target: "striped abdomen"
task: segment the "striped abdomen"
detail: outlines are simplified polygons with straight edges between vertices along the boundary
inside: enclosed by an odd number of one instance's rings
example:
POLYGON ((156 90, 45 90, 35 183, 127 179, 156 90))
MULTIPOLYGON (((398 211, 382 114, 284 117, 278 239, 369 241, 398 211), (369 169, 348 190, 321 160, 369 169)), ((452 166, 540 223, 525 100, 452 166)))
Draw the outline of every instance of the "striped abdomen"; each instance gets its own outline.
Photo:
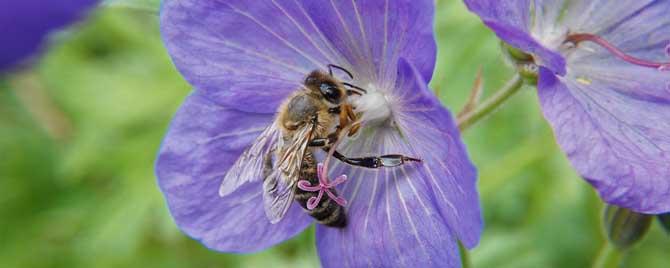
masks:
MULTIPOLYGON (((328 196, 324 194, 318 205, 312 210, 307 209, 307 202, 310 197, 316 197, 319 192, 308 192, 296 187, 294 199, 307 211, 309 215, 315 218, 319 224, 322 224, 327 226, 341 228, 345 227, 347 223, 346 218, 346 214, 343 207, 339 205, 328 196)), ((307 150, 304 155, 300 173, 301 175, 300 179, 309 181, 311 185, 319 185, 317 173, 316 162, 311 151, 307 150)))

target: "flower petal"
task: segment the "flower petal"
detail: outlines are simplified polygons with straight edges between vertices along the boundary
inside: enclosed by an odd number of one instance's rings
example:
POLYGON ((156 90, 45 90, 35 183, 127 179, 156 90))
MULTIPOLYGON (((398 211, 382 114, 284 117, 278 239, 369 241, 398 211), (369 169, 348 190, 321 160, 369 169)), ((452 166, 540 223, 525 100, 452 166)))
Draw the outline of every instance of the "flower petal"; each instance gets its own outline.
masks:
POLYGON ((394 74, 395 60, 402 56, 417 62, 423 75, 429 78, 433 70, 436 48, 432 32, 433 0, 409 1, 374 0, 360 1, 325 1, 273 0, 247 1, 243 0, 214 1, 210 0, 165 0, 161 13, 161 30, 168 50, 176 66, 190 83, 217 102, 243 111, 262 112, 274 112, 284 98, 301 85, 305 76, 314 69, 325 69, 327 64, 336 64, 352 70, 359 76, 374 76, 378 70, 391 66, 394 74), (364 54, 350 54, 351 44, 361 51, 370 51, 364 54), (342 39, 342 31, 349 32, 356 38, 342 39), (364 29, 366 38, 362 38, 360 29, 364 29))
POLYGON ((304 229, 312 222, 297 204, 287 214, 284 220, 277 224, 271 224, 264 213, 262 197, 262 182, 258 181, 250 182, 240 186, 236 191, 222 198, 218 193, 220 184, 227 171, 245 149, 272 121, 272 115, 245 113, 218 105, 196 92, 187 99, 176 116, 162 145, 156 165, 158 182, 167 200, 171 213, 179 227, 186 233, 212 249, 230 252, 249 252, 263 249, 288 239, 304 229))
POLYGON ((585 32, 599 35, 604 37, 617 31, 625 35, 621 38, 634 38, 648 32, 652 29, 659 30, 666 28, 660 20, 667 20, 670 5, 669 1, 643 0, 592 1, 561 1, 543 0, 540 5, 544 6, 544 14, 537 14, 537 16, 542 16, 548 22, 542 30, 550 32, 557 23, 564 24, 574 33, 585 32), (555 13, 553 16, 547 16, 549 12, 555 13), (627 28, 626 34, 620 30, 627 28), (559 13, 564 13, 561 19, 559 13), (653 12, 654 16, 648 16, 653 12))
POLYGON ((58 1, 26 0, 11 0, 2 2, 2 9, 0 9, 0 25, 3 25, 0 35, 0 72, 7 71, 37 51, 44 41, 45 37, 52 31, 56 30, 69 24, 81 17, 85 10, 93 6, 98 1, 94 0, 72 0, 64 2, 58 1))
POLYGON ((465 0, 465 3, 469 10, 475 13, 485 20, 494 20, 523 31, 527 31, 530 24, 530 10, 531 0, 465 0))
POLYGON ((363 83, 373 82, 393 81, 395 75, 398 60, 402 57, 406 58, 415 63, 417 68, 426 81, 430 81, 434 70, 436 51, 436 43, 433 31, 434 13, 435 5, 433 0, 329 0, 327 1, 304 1, 305 6, 319 28, 329 42, 334 46, 345 62, 339 63, 349 67, 359 76, 370 80, 363 83))
MULTIPOLYGON (((625 53, 638 58, 659 62, 670 62, 665 50, 670 43, 670 15, 670 1, 621 1, 630 3, 612 3, 603 8, 594 8, 592 16, 604 19, 601 23, 596 25, 592 23, 573 21, 565 22, 570 24, 572 31, 577 32, 595 33, 625 53)), ((598 65, 603 66, 607 65, 616 67, 632 65, 614 57, 611 52, 597 45, 588 42, 579 44, 580 48, 575 53, 568 65, 598 65)))
POLYGON ((469 9, 480 17, 485 24, 495 32, 498 37, 507 43, 523 51, 533 54, 539 61, 543 65, 560 75, 566 74, 565 60, 560 54, 545 47, 530 34, 530 0, 464 0, 469 9))
POLYGON ((373 129, 362 129, 363 133, 354 140, 345 141, 340 148, 343 154, 354 157, 398 153, 423 159, 422 163, 410 163, 396 168, 371 169, 357 168, 334 162, 333 174, 347 174, 350 179, 340 192, 349 200, 347 211, 348 227, 341 229, 317 226, 317 246, 324 267, 404 267, 408 266, 427 267, 460 267, 456 238, 460 239, 469 247, 473 247, 478 243, 482 222, 476 188, 476 172, 466 153, 450 114, 426 87, 420 73, 408 63, 401 58, 396 86, 396 94, 401 94, 400 102, 392 107, 404 107, 394 112, 395 124, 378 126, 373 129))
POLYGON ((670 78, 667 73, 641 67, 615 68, 608 71, 596 70, 588 66, 576 66, 563 78, 558 78, 546 69, 542 68, 538 87, 540 99, 545 116, 554 129, 557 140, 578 172, 597 189, 605 202, 644 213, 657 213, 670 211, 670 129, 670 92, 662 94, 670 78))
POLYGON ((450 113, 433 94, 431 90, 415 76, 411 76, 411 65, 401 60, 399 73, 401 78, 396 90, 407 95, 400 97, 402 110, 397 112, 397 121, 398 127, 407 138, 412 152, 423 160, 420 177, 426 181, 434 196, 434 201, 439 208, 442 215, 466 247, 471 248, 475 247, 479 240, 483 223, 479 206, 479 198, 476 186, 477 172, 468 155, 465 146, 461 140, 459 131, 450 113))

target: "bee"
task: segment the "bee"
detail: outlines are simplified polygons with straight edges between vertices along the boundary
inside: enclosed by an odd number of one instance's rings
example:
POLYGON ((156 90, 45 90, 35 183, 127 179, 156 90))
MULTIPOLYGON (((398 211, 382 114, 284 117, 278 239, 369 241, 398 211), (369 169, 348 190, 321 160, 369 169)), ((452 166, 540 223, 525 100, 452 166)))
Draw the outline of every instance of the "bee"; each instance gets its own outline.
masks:
POLYGON ((361 127, 349 98, 353 95, 360 95, 368 93, 365 89, 339 80, 333 76, 333 68, 343 71, 353 80, 352 73, 341 67, 329 64, 327 73, 321 70, 314 70, 306 76, 302 86, 294 91, 281 105, 273 123, 263 131, 253 143, 238 159, 225 176, 219 190, 219 195, 223 197, 247 182, 263 180, 263 195, 265 214, 273 224, 279 222, 289 209, 294 200, 311 216, 319 223, 331 227, 344 228, 347 223, 345 209, 326 195, 313 209, 307 209, 307 202, 311 197, 315 197, 318 193, 305 191, 296 186, 299 180, 305 180, 314 185, 318 185, 316 150, 320 149, 326 151, 333 149, 333 157, 347 164, 367 168, 393 167, 409 162, 421 160, 397 154, 368 157, 351 158, 343 155, 332 147, 343 134, 350 136, 356 134, 361 127), (346 129, 347 133, 341 132, 346 129))

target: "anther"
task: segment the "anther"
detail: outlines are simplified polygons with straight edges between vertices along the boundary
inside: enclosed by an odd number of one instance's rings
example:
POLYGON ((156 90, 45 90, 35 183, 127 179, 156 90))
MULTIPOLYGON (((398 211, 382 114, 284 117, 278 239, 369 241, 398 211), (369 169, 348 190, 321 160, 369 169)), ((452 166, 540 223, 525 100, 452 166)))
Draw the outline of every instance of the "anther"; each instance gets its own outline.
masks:
MULTIPOLYGON (((619 58, 625 61, 635 65, 651 68, 655 68, 661 71, 666 71, 670 70, 670 62, 656 62, 638 58, 631 55, 627 54, 616 47, 603 38, 599 36, 592 34, 582 33, 577 34, 572 34, 567 37, 565 42, 573 43, 576 47, 580 42, 588 41, 596 44, 606 49, 614 55, 619 58)), ((670 43, 665 49, 665 53, 670 57, 670 43)))

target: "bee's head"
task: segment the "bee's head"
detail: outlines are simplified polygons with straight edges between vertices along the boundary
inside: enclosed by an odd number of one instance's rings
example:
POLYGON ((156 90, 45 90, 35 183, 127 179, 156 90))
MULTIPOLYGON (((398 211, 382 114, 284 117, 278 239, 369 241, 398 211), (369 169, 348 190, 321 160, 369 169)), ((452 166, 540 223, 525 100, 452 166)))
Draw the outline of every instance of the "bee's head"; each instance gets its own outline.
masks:
POLYGON ((338 82, 331 76, 327 74, 320 71, 314 71, 306 77, 304 84, 311 91, 315 93, 319 94, 328 102, 332 104, 339 105, 346 97, 346 91, 344 91, 343 86, 338 82))

